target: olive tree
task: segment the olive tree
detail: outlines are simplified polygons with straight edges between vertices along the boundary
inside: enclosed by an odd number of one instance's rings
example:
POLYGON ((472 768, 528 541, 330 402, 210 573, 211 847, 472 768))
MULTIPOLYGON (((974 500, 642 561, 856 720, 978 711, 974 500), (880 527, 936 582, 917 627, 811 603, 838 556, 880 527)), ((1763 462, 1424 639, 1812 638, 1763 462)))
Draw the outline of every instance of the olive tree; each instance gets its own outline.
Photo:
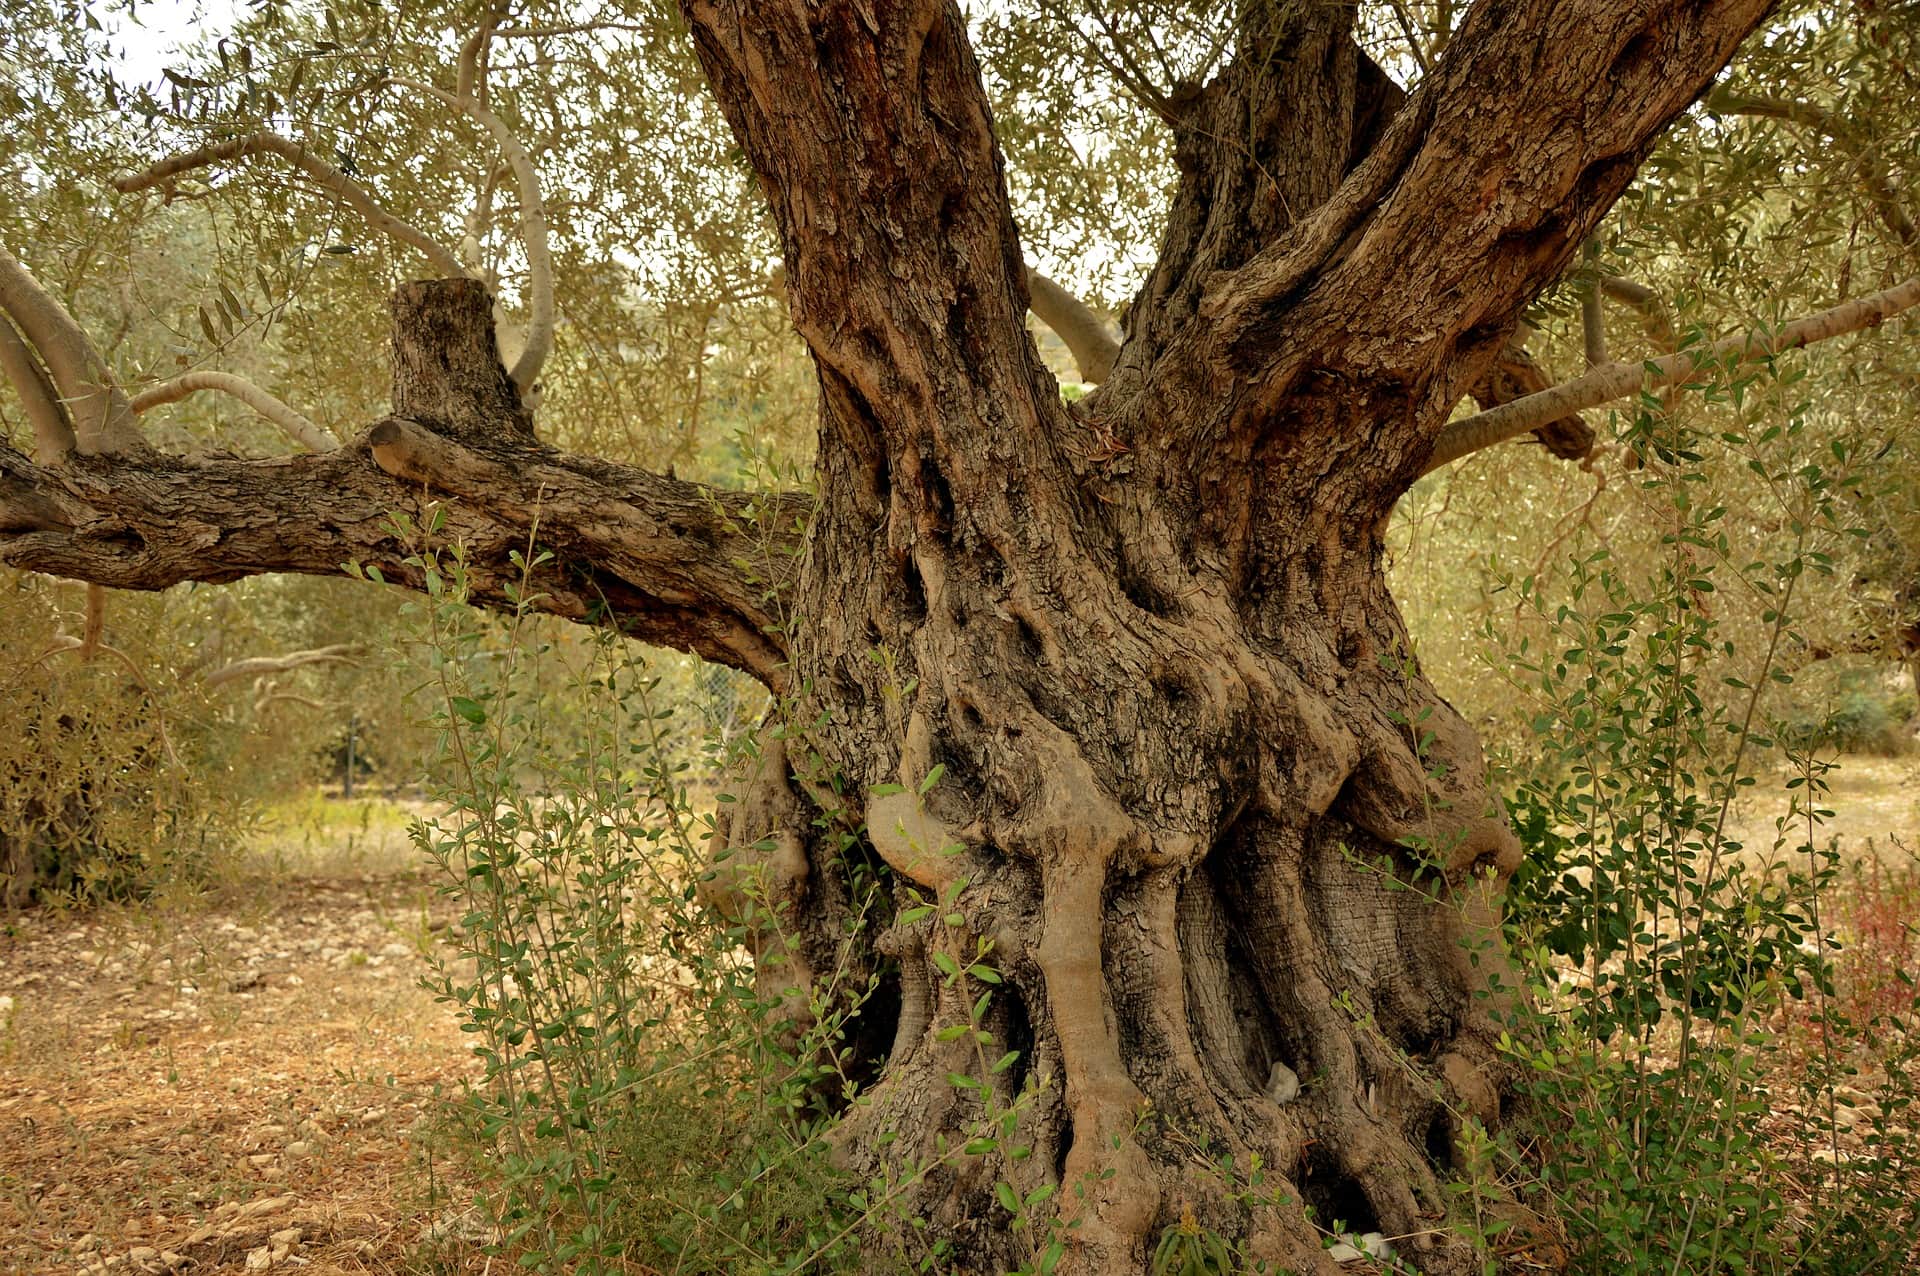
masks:
POLYGON ((1424 46, 1411 92, 1362 49, 1353 6, 1268 0, 1236 4, 1214 40, 1162 51, 1153 21, 1111 33, 1103 54, 1168 140, 1173 178, 1156 253, 1118 331, 1028 265, 969 20, 953 0, 684 1, 684 39, 769 211, 786 303, 818 383, 818 443, 811 491, 731 491, 554 447, 555 397, 540 390, 558 322, 546 174, 487 88, 489 50, 518 33, 492 12, 471 27, 439 80, 377 69, 363 89, 402 93, 486 134, 514 209, 517 310, 474 251, 388 207, 337 158, 269 130, 235 131, 121 175, 128 194, 224 165, 279 166, 417 256, 391 307, 392 403, 345 443, 251 381, 194 373, 129 395, 73 318, 12 253, 0 254, 0 355, 34 432, 33 456, 0 448, 0 562, 128 590, 363 564, 398 586, 426 585, 411 526, 463 547, 476 603, 514 606, 525 547, 538 543, 537 606, 746 671, 788 707, 722 826, 727 882, 751 870, 782 920, 764 974, 776 992, 836 973, 879 981, 853 1040, 874 1080, 845 1112, 835 1140, 855 1171, 922 1167, 906 1204, 979 1270, 1020 1259, 995 1184, 1057 1190, 1074 1272, 1141 1270, 1154 1237, 1186 1211, 1297 1271, 1330 1268, 1306 1209, 1393 1234, 1430 1271, 1467 1261, 1439 1231, 1445 1162, 1465 1122, 1497 1123, 1504 1091, 1499 895, 1521 852, 1487 783, 1476 735, 1421 672, 1382 570, 1385 529, 1397 498, 1433 467, 1529 432, 1574 457, 1592 442, 1578 410, 1693 375, 1704 354, 1736 362, 1872 325, 1920 300, 1915 280, 1772 330, 1550 386, 1517 341, 1527 307, 1560 277, 1659 140, 1769 15, 1764 0, 1479 0, 1424 46), (140 428, 145 410, 201 391, 230 394, 312 451, 264 460, 161 451, 140 428), (1287 1192, 1251 1214, 1235 1205, 1211 1159, 1259 1155, 1287 1192), (1019 1155, 939 1155, 1016 1096, 1019 1155), (1029 308, 1065 340, 1092 393, 1069 400, 1035 350, 1029 308), (884 864, 894 903, 883 924, 857 925, 851 879, 884 864), (1010 1067, 980 1069, 969 1024, 1018 1052, 1010 1067))

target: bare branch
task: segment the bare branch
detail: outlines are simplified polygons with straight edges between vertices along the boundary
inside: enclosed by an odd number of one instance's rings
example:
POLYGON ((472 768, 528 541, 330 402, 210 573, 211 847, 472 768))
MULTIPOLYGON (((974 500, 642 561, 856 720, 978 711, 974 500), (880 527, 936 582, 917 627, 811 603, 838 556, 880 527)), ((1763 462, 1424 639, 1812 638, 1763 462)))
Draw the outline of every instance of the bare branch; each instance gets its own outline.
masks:
POLYGON ((0 308, 43 361, 71 422, 78 452, 87 455, 140 451, 146 448, 127 403, 89 339, 63 305, 43 289, 21 262, 0 246, 0 308))
POLYGON ((339 446, 339 440, 325 427, 317 424, 247 378, 220 371, 198 371, 187 373, 142 391, 131 400, 131 410, 141 414, 155 407, 176 402, 200 391, 217 391, 238 399, 281 429, 298 444, 313 452, 331 451, 339 446))
POLYGON ((529 267, 528 296, 529 319, 523 347, 510 372, 523 397, 532 389, 551 349, 555 322, 555 301, 549 225, 546 217, 540 177, 529 153, 502 119, 471 96, 452 95, 424 82, 407 78, 394 78, 391 83, 421 93, 468 115, 491 134, 499 151, 513 169, 520 191, 520 225, 529 267))
POLYGON ((268 154, 278 155, 361 215, 371 228, 420 251, 435 271, 450 278, 467 274, 455 256, 425 232, 386 211, 364 187, 301 144, 271 132, 259 132, 170 157, 142 171, 116 178, 113 185, 124 194, 169 184, 179 175, 225 162, 268 154))
POLYGON ((34 434, 36 461, 44 465, 56 464, 78 446, 71 424, 55 390, 38 358, 4 314, 0 314, 0 371, 13 386, 22 403, 34 434))
POLYGON ((1179 113, 1167 97, 1126 54, 1128 43, 1115 30, 1103 6, 1094 6, 1091 16, 1108 38, 1104 43, 1086 29, 1081 16, 1067 11, 1064 7, 1042 0, 1041 8, 1062 25, 1062 29, 1079 35, 1086 49, 1141 106, 1171 125, 1179 120, 1179 113))
POLYGON ((233 662, 205 674, 203 685, 210 689, 232 682, 286 672, 316 664, 349 664, 366 654, 366 648, 356 644, 337 644, 321 648, 293 652, 278 656, 250 657, 233 662))
POLYGON ((1591 369, 1609 362, 1604 327, 1604 318, 1601 301, 1602 295, 1597 281, 1590 281, 1582 288, 1581 309, 1583 344, 1586 366, 1591 369))
POLYGON ((86 602, 82 636, 78 652, 82 662, 89 662, 100 648, 104 634, 106 595, 104 587, 90 582, 86 587, 86 602))
POLYGON ((270 685, 266 693, 256 698, 251 705, 255 713, 262 713, 276 703, 289 702, 319 712, 327 707, 322 701, 292 693, 273 690, 270 685))
POLYGON ((1429 59, 1417 36, 1405 7, 1399 0, 1392 0, 1391 9, 1400 28, 1407 47, 1423 77, 1429 72, 1429 59))
POLYGON ((1057 283, 1029 267, 1026 274, 1032 312, 1064 342, 1073 356, 1083 382, 1103 383, 1111 373, 1120 345, 1105 321, 1083 302, 1057 283))
POLYGON ((1920 303, 1920 276, 1892 288, 1783 325, 1772 332, 1756 331, 1642 363, 1612 362, 1552 389, 1530 395, 1447 426, 1438 437, 1425 472, 1532 429, 1549 420, 1641 391, 1685 382, 1705 365, 1729 359, 1736 364, 1757 363, 1796 348, 1874 326, 1920 303))
POLYGON ((499 27, 492 32, 492 39, 526 39, 590 33, 602 31, 643 32, 651 29, 642 24, 612 21, 585 21, 526 27, 499 27))
POLYGON ((486 94, 484 65, 489 44, 502 13, 489 6, 474 31, 463 44, 457 63, 455 97, 484 103, 486 94))
MULTIPOLYGON (((150 690, 140 666, 120 649, 100 642, 95 649, 96 653, 106 655, 119 662, 133 680, 135 687, 144 692, 150 690)), ((81 652, 85 645, 85 639, 66 634, 58 634, 47 648, 33 662, 40 665, 65 652, 81 652)), ((164 727, 161 738, 165 739, 164 727)))
POLYGON ((1603 275, 1599 281, 1599 289, 1606 297, 1620 302, 1635 310, 1640 315, 1643 328, 1659 349, 1671 353, 1678 348, 1678 337, 1665 301, 1652 288, 1621 276, 1603 275))

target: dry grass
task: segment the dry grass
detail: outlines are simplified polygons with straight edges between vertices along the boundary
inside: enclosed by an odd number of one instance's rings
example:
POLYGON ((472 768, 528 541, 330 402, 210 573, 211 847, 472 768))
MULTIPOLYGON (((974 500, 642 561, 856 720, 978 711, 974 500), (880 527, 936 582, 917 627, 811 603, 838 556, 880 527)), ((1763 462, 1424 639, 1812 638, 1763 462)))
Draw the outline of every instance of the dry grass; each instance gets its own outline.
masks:
POLYGON ((457 1087, 470 1071, 453 1018, 416 984, 427 968, 422 954, 443 914, 423 877, 390 873, 373 877, 278 877, 241 884, 182 912, 41 913, 13 920, 0 947, 0 991, 14 1000, 0 1037, 0 1238, 0 1270, 162 1271, 190 1260, 194 1272, 300 1266, 308 1272, 390 1272, 417 1264, 423 1230, 460 1215, 461 1194, 437 1176, 428 1137, 435 1091, 457 1087))

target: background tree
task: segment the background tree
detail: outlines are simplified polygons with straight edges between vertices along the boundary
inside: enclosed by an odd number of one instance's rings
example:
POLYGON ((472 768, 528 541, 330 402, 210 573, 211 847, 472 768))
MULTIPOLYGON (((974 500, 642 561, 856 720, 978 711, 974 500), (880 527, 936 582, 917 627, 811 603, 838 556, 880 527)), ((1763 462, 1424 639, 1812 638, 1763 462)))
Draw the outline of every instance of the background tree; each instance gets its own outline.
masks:
MULTIPOLYGON (((1189 1209, 1279 1263, 1326 1264, 1300 1206, 1402 1235, 1432 1270, 1461 1259, 1426 1223, 1445 1209, 1436 1169, 1464 1120, 1499 1117, 1497 893, 1519 850, 1486 786, 1474 733, 1421 672, 1383 574, 1392 509, 1435 460, 1518 431, 1579 455, 1595 397, 1502 402, 1545 381, 1515 338, 1531 306, 1580 262, 1582 349, 1603 363, 1606 247, 1580 255, 1655 146, 1767 13, 1765 4, 1594 4, 1370 12, 1303 4, 1065 14, 1045 4, 981 24, 989 80, 958 8, 936 4, 647 8, 597 18, 270 11, 143 109, 153 130, 132 164, 115 129, 73 156, 94 183, 39 180, 11 215, 37 258, 52 191, 155 192, 216 208, 273 270, 165 303, 215 347, 277 314, 320 313, 280 399, 223 379, 143 385, 153 365, 102 353, 93 320, 0 256, 0 301, 18 334, 8 368, 36 453, 0 452, 0 559, 121 589, 363 565, 402 585, 426 584, 419 530, 464 547, 479 600, 507 604, 529 544, 553 553, 537 577, 540 606, 744 670, 792 707, 727 828, 736 864, 763 858, 791 944, 765 966, 775 986, 836 969, 879 980, 846 1067, 875 1080, 840 1127, 851 1166, 915 1171, 916 1206, 971 1264, 1017 1262, 993 1186, 1059 1190, 1078 1271, 1137 1266, 1157 1229, 1189 1209), (778 291, 813 363, 819 427, 813 492, 735 492, 693 481, 696 428, 660 473, 560 449, 610 450, 634 401, 699 417, 715 345, 747 365, 736 389, 779 382, 770 421, 801 416, 788 361, 753 358, 778 291), (197 389, 229 392, 301 443, 347 447, 288 457, 194 456, 138 419, 197 389), (1115 344, 1029 273, 1015 211, 1056 251, 1103 242, 1089 279, 1120 279, 1154 223, 1159 241, 1115 344), (438 278, 395 294, 390 413, 371 427, 377 324, 352 298, 375 282, 314 268, 330 258, 438 278), (1290 1187, 1287 1203, 1247 1212, 1194 1164, 1193 1147, 1262 1157, 1290 1187), (1028 304, 1053 312, 1091 394, 1068 404, 1026 332, 1028 304), (652 359, 617 344, 636 303, 605 276, 621 258, 654 334, 676 334, 691 360, 652 359), (956 1168, 936 1151, 1025 1092, 1002 1149, 956 1168), (889 869, 889 924, 856 926, 856 881, 889 869), (1075 163, 1007 174, 1003 138, 1017 157, 1087 139, 1075 163), (999 1071, 975 1057, 973 1028, 1017 1052, 999 1071), (1171 187, 1158 219, 1109 193, 1171 187), (453 121, 462 161, 413 164, 443 137, 453 121), (232 169, 298 181, 273 203, 232 169), (1468 394, 1495 413, 1448 423, 1468 394), (1142 136, 1146 163, 1115 163, 1142 136)), ((116 107, 77 52, 16 106, 71 122, 116 107)), ((1876 324, 1916 300, 1898 275, 1859 300, 1828 293, 1804 340, 1876 324)), ((1611 287, 1647 324, 1660 290, 1628 276, 1611 287)), ((1775 354, 1782 343, 1737 327, 1725 359, 1775 354)), ((1873 165, 1855 162, 1860 199, 1890 221, 1873 165)))

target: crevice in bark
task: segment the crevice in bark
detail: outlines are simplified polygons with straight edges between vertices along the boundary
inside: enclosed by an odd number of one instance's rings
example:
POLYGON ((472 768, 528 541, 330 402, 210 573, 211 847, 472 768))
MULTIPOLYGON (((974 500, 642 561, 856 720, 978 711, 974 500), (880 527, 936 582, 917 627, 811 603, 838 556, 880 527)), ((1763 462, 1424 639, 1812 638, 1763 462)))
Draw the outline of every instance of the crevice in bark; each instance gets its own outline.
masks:
POLYGON ((906 626, 910 628, 916 627, 926 620, 928 612, 928 603, 924 579, 913 553, 908 553, 901 560, 899 601, 900 613, 906 626))
POLYGON ((1315 1211, 1315 1221, 1322 1227, 1357 1235, 1382 1230, 1381 1223, 1363 1186, 1343 1170, 1332 1150, 1325 1144, 1315 1143, 1307 1152, 1298 1180, 1303 1198, 1315 1211))

